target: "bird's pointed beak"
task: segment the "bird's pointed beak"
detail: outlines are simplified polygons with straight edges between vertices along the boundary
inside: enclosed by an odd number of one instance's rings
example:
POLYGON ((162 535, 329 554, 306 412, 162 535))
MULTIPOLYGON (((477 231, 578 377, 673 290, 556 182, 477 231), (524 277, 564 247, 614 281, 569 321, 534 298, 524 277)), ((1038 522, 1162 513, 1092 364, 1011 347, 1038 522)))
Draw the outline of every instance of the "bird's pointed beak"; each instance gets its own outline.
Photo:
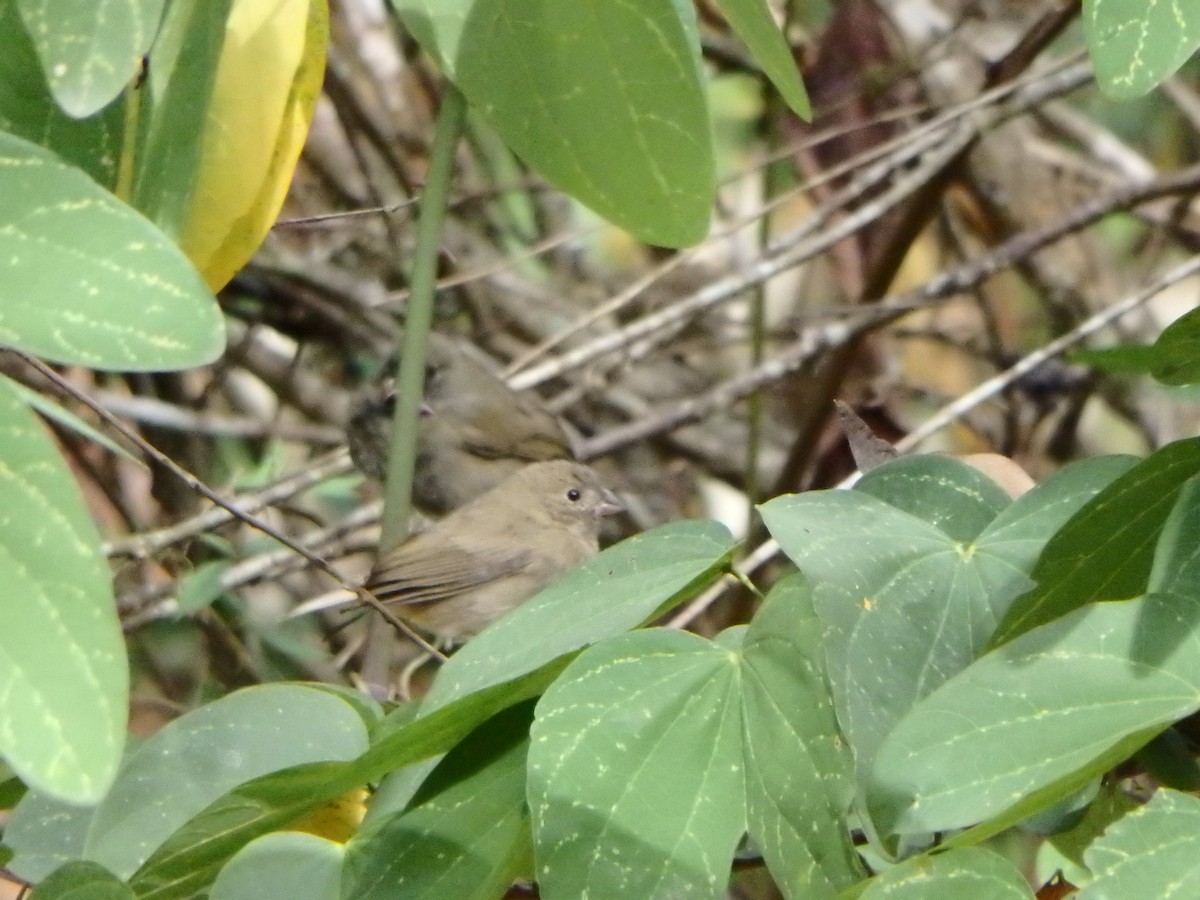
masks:
POLYGON ((621 502, 614 492, 608 489, 604 489, 601 494, 602 502, 596 506, 596 515, 602 517, 614 515, 625 511, 625 506, 621 502))

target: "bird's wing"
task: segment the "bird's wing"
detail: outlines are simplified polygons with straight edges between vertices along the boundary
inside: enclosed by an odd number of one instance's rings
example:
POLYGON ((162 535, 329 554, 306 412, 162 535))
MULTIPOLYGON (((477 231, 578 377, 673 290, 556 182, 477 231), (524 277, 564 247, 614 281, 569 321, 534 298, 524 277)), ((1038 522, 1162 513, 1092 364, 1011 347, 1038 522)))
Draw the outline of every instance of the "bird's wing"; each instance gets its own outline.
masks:
POLYGON ((505 410, 503 415, 485 414, 471 423, 464 423, 461 438, 463 448, 475 456, 486 459, 509 458, 533 462, 570 458, 572 455, 569 442, 557 421, 547 412, 528 408, 527 404, 512 410, 505 410))
POLYGON ((453 544, 402 546, 379 563, 365 586, 383 602, 407 605, 430 603, 450 598, 494 580, 518 573, 528 566, 532 557, 530 551, 499 548, 468 550, 453 544))

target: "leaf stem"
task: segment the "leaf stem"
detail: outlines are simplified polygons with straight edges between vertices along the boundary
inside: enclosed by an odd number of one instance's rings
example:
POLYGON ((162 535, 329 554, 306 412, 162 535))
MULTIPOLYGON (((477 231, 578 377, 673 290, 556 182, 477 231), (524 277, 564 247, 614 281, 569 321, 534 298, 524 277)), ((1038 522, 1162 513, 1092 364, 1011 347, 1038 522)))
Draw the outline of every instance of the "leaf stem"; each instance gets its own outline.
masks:
POLYGON ((463 129, 467 108, 466 100, 457 88, 448 84, 443 98, 432 148, 428 176, 422 193, 414 258, 401 352, 396 378, 397 400, 393 422, 383 510, 380 553, 386 552, 406 537, 411 508, 412 487, 415 470, 417 425, 423 391, 427 344, 432 321, 441 232, 446 212, 456 144, 463 129))

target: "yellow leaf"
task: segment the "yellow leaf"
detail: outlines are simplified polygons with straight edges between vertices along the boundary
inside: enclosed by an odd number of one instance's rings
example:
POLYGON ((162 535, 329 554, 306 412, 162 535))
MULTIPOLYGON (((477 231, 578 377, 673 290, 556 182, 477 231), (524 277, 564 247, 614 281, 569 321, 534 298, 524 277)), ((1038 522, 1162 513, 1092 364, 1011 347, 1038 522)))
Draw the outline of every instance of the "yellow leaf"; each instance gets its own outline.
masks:
POLYGON ((291 826, 290 830, 304 832, 339 843, 345 843, 358 829, 365 815, 365 801, 368 793, 363 789, 355 789, 334 799, 299 822, 291 826))
POLYGON ((180 240, 183 248, 214 291, 223 286, 254 254, 280 210, 310 124, 323 77, 328 31, 328 12, 325 0, 235 0, 229 17, 204 134, 202 156, 191 210, 180 240))

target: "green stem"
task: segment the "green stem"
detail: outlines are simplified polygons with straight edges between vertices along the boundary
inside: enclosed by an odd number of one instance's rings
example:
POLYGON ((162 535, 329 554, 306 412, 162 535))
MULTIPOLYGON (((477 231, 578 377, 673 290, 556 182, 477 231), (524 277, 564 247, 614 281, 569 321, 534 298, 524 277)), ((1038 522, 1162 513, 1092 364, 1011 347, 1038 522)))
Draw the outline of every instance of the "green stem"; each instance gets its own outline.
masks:
POLYGON ((411 508, 412 485, 415 471, 417 427, 424 384, 426 352, 432 320, 442 227, 446 213, 456 145, 463 129, 467 108, 466 100, 456 87, 448 85, 443 97, 433 144, 427 178, 421 197, 417 236, 401 352, 397 375, 397 402, 393 421, 379 552, 387 552, 406 537, 411 508))
MULTIPOLYGON (((396 379, 397 395, 385 485, 379 557, 401 543, 408 533, 416 458, 417 428, 423 391, 427 344, 432 322, 441 232, 446 212, 455 148, 466 119, 467 102, 459 90, 449 83, 444 93, 431 153, 430 166, 421 199, 417 236, 402 346, 396 379)), ((378 699, 386 698, 394 638, 390 625, 380 616, 371 616, 361 673, 366 689, 378 699)))

